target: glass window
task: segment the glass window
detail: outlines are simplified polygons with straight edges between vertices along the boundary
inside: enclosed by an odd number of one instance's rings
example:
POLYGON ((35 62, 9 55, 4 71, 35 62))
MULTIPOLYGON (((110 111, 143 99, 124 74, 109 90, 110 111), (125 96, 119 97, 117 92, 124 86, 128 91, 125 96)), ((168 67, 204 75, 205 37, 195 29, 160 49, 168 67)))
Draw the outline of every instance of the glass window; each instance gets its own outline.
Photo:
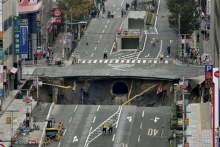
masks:
POLYGON ((8 27, 8 20, 5 20, 4 23, 4 31, 7 31, 8 27))

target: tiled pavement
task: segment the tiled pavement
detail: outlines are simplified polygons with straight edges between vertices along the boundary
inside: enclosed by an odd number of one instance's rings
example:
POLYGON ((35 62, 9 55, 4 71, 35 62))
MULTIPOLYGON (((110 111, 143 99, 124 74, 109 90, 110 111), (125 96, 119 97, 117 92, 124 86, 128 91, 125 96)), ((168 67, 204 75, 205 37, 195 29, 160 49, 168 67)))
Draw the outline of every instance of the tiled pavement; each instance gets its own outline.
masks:
POLYGON ((185 135, 191 135, 193 136, 188 136, 187 139, 186 139, 189 144, 190 147, 211 147, 212 145, 212 134, 211 123, 211 119, 210 108, 211 108, 209 103, 204 103, 200 104, 191 104, 187 106, 186 111, 191 113, 187 113, 187 118, 189 118, 189 126, 187 126, 187 128, 185 132, 185 135))

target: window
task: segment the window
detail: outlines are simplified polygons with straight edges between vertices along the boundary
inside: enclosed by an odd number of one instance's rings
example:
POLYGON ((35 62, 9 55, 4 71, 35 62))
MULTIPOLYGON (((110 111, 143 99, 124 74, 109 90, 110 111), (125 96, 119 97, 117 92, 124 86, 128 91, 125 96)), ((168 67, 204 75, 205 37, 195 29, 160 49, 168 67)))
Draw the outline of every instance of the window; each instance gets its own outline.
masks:
POLYGON ((7 31, 8 27, 8 20, 5 20, 4 23, 4 31, 7 31))

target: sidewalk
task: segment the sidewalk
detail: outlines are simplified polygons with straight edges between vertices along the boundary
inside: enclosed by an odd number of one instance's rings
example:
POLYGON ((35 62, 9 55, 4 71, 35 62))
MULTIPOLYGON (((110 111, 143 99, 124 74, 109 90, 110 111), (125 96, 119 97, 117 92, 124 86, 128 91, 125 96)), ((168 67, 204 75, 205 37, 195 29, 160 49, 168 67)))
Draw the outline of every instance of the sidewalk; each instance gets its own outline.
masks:
MULTIPOLYGON (((13 134, 16 134, 17 131, 16 131, 19 127, 20 124, 23 123, 23 122, 26 117, 26 113, 28 108, 30 112, 31 111, 31 107, 34 108, 36 104, 36 102, 34 101, 32 102, 32 106, 28 105, 21 99, 13 99, 15 97, 11 97, 12 101, 8 100, 4 103, 6 103, 3 107, 4 107, 3 111, 5 112, 1 115, 0 120, 0 131, 1 129, 0 135, 0 139, 4 141, 10 141, 11 139, 12 133, 12 129, 13 131, 13 134), (12 117, 12 118, 13 129, 12 128, 11 124, 6 124, 6 117, 12 117), (13 118, 11 112, 6 112, 8 111, 12 111, 10 110, 14 110, 18 112, 13 112, 13 118), (8 105, 5 105, 7 104, 8 102, 8 105)), ((7 147, 10 145, 10 142, 5 142, 1 144, 3 144, 7 147)))

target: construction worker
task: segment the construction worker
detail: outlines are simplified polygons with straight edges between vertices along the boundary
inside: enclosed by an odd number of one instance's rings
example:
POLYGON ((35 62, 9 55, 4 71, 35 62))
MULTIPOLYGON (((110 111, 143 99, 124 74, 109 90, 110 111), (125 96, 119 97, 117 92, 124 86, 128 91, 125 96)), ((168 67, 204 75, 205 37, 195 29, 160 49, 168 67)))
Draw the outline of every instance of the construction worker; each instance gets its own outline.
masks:
POLYGON ((160 62, 163 61, 164 55, 161 51, 160 56, 160 62))
POLYGON ((62 124, 61 121, 60 123, 59 121, 58 128, 60 128, 62 124))
POLYGON ((55 141, 60 141, 60 135, 61 134, 57 133, 55 139, 57 140, 55 141))
POLYGON ((103 134, 105 132, 106 134, 107 127, 107 123, 105 121, 103 124, 103 134))
POLYGON ((109 134, 112 134, 113 130, 113 125, 112 120, 109 125, 109 129, 108 130, 109 134))

